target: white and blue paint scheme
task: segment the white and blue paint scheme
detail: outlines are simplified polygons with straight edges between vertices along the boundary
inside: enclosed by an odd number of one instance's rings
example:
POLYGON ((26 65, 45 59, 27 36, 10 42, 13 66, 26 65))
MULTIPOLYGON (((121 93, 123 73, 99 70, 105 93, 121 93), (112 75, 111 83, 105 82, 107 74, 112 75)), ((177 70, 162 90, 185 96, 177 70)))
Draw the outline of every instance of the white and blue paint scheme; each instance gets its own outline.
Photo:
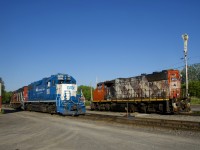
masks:
POLYGON ((77 95, 77 86, 76 81, 73 77, 68 75, 69 74, 61 74, 59 73, 48 78, 44 78, 41 80, 31 83, 28 87, 28 100, 25 104, 27 110, 31 110, 38 111, 53 113, 59 113, 65 115, 76 115, 85 114, 86 111, 85 106, 82 100, 81 99, 81 95, 77 95))

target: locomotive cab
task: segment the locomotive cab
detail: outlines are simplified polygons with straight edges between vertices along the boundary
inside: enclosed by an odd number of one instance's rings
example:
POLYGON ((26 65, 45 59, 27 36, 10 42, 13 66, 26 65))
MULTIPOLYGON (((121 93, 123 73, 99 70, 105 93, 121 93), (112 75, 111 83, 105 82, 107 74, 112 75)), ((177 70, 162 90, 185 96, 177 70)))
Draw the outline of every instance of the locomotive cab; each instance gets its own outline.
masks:
POLYGON ((169 95, 170 99, 175 99, 180 98, 180 93, 181 81, 179 72, 175 70, 169 70, 168 73, 168 81, 170 93, 169 92, 170 96, 169 95))

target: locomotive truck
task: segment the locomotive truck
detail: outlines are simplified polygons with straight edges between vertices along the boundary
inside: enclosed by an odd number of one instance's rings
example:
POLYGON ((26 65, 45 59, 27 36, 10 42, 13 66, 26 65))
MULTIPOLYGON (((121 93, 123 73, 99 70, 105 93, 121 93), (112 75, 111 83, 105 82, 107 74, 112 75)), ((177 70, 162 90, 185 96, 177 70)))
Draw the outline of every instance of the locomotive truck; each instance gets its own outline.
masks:
POLYGON ((178 111, 190 111, 190 106, 189 99, 185 96, 183 91, 181 91, 181 78, 180 74, 178 70, 164 70, 160 72, 154 72, 151 74, 142 74, 139 76, 127 78, 119 78, 112 80, 98 83, 96 88, 93 92, 93 100, 91 104, 91 110, 98 110, 127 111, 132 112, 136 111, 148 113, 147 112, 171 113, 178 111))
POLYGON ((53 114, 54 113, 58 113, 64 115, 78 115, 85 114, 86 111, 84 102, 80 99, 82 99, 82 95, 81 94, 77 94, 77 87, 76 80, 71 76, 67 74, 62 74, 60 73, 55 75, 51 75, 51 77, 45 78, 41 80, 32 83, 18 90, 14 91, 12 96, 11 99, 10 105, 14 108, 21 108, 25 110, 33 111, 46 112, 53 114))

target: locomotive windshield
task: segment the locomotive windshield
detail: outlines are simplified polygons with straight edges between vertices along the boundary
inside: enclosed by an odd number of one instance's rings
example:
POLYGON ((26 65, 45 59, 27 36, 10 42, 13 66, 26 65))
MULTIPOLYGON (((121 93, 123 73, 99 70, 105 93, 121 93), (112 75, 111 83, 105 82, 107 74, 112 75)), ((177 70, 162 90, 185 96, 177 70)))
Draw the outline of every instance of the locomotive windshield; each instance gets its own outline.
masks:
POLYGON ((102 84, 98 84, 97 86, 98 90, 101 90, 102 88, 102 84))
POLYGON ((63 84, 64 82, 64 80, 58 80, 58 84, 63 84))
POLYGON ((172 81, 177 81, 177 78, 176 77, 172 77, 171 80, 172 81))
POLYGON ((56 84, 69 84, 74 83, 70 81, 72 80, 58 80, 58 83, 56 84))

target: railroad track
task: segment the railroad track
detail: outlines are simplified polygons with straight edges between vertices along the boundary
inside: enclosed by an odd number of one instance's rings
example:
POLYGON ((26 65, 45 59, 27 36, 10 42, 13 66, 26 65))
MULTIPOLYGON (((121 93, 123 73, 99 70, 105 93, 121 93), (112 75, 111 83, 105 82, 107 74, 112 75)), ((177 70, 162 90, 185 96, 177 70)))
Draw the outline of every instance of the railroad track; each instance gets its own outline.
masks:
MULTIPOLYGON (((200 122, 191 121, 177 120, 160 119, 150 118, 143 118, 131 116, 125 117, 127 116, 117 116, 105 114, 100 114, 88 113, 85 115, 81 115, 77 117, 73 118, 80 119, 86 119, 99 122, 106 122, 114 124, 116 123, 133 126, 135 125, 138 126, 147 126, 155 128, 166 128, 174 130, 182 130, 195 131, 200 132, 200 122)), ((56 115, 54 116, 60 117, 60 115, 56 115)), ((72 117, 68 116, 66 117, 68 117, 72 119, 72 117)), ((12 109, 12 110, 9 111, 17 111, 12 109)), ((40 111, 39 113, 41 113, 40 111)))
POLYGON ((190 113, 187 112, 175 113, 175 115, 180 115, 193 116, 200 116, 200 111, 192 111, 191 113, 189 112, 190 113))
POLYGON ((183 130, 196 131, 200 132, 200 122, 189 121, 171 120, 160 119, 146 118, 139 118, 131 116, 127 117, 124 116, 124 117, 115 116, 98 114, 89 114, 89 113, 83 116, 79 116, 79 118, 85 119, 89 119, 95 121, 102 121, 110 123, 118 123, 133 126, 135 125, 140 126, 149 126, 155 128, 166 128, 174 130, 183 130))

